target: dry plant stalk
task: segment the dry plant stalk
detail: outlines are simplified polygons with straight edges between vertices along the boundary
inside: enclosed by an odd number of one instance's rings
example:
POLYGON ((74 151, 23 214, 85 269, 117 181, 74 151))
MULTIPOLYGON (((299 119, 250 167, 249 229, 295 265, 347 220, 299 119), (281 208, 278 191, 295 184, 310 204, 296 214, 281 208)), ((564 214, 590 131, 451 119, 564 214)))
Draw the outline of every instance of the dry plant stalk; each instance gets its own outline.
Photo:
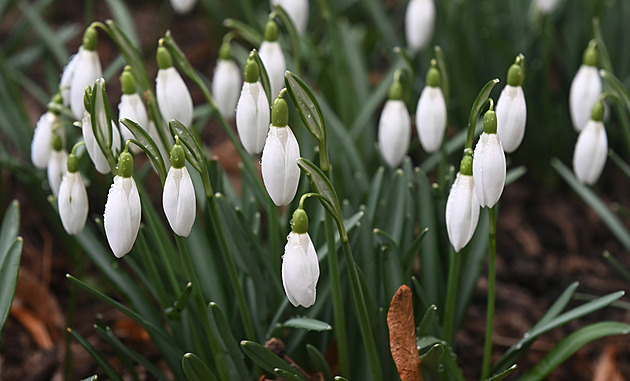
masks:
POLYGON ((415 327, 411 288, 402 284, 392 299, 387 317, 387 322, 389 330, 391 354, 396 365, 402 381, 423 381, 420 363, 420 358, 417 349, 415 327))

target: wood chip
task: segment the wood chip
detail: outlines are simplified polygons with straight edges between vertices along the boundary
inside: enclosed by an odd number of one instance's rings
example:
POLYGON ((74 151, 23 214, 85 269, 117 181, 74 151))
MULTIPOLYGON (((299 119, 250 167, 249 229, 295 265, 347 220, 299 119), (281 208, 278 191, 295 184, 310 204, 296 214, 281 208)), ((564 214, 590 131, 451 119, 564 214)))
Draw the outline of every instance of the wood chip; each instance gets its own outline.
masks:
POLYGON ((403 284, 398 290, 392 299, 387 316, 387 322, 389 329, 391 353, 402 381, 423 381, 420 363, 420 359, 417 348, 411 288, 403 284))

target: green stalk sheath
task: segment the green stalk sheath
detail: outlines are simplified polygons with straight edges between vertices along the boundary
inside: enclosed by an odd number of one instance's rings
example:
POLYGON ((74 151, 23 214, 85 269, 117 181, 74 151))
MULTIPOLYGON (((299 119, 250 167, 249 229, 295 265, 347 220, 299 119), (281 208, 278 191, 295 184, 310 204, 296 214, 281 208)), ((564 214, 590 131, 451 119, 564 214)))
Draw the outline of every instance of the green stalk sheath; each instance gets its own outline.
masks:
POLYGON ((350 377, 350 365, 348 355, 347 335, 344 308, 340 281, 340 277, 338 265, 338 258, 335 244, 334 229, 334 221, 330 215, 326 213, 325 218, 326 240, 328 249, 328 253, 327 257, 330 275, 331 291, 333 306, 333 310, 337 342, 338 358, 340 366, 341 374, 346 377, 350 377))
POLYGON ((495 304, 495 290, 496 272, 495 268, 496 256, 496 205, 489 209, 489 247, 490 249, 488 263, 488 296, 487 307, 486 330, 484 350, 483 365, 481 377, 481 380, 488 379, 489 373, 492 349, 492 339, 495 304))
POLYGON ((347 264, 350 277, 351 290, 353 297, 353 304, 355 309, 366 351, 367 351, 368 361, 372 375, 374 381, 382 381, 382 373, 375 341, 371 327, 370 320, 366 303, 361 287, 358 271, 352 253, 351 248, 346 236, 342 240, 342 247, 347 264))
POLYGON ((446 299, 445 303, 444 326, 444 339, 451 345, 453 341, 453 328, 454 314, 459 275, 461 264, 461 255, 457 253, 452 249, 450 251, 450 262, 448 280, 446 299))
MULTIPOLYGON (((185 239, 179 235, 175 234, 177 245, 183 258, 185 270, 190 282, 192 282, 195 301, 199 310, 199 315, 202 321, 204 332, 210 343, 220 380, 230 380, 229 375, 221 346, 217 339, 213 334, 207 315, 204 313, 207 309, 207 304, 204 299, 203 293, 200 287, 200 283, 191 260, 190 253, 185 239)), ((196 336, 193 332, 193 338, 196 339, 196 336)), ((201 351, 204 346, 200 346, 201 351)))

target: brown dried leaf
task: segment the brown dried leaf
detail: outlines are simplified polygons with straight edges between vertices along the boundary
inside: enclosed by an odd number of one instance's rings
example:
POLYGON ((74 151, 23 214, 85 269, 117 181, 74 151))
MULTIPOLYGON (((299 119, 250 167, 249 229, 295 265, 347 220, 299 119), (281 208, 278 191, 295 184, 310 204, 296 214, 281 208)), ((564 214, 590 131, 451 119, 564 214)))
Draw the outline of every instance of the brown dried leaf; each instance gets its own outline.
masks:
POLYGON ((387 322, 389 329, 391 353, 402 381, 423 381, 420 364, 420 359, 417 349, 412 298, 412 294, 410 288, 403 284, 398 290, 392 299, 387 317, 387 322))
POLYGON ((601 355, 596 365, 593 377, 593 381, 625 381, 619 370, 616 359, 617 351, 617 347, 613 344, 609 344, 601 355))

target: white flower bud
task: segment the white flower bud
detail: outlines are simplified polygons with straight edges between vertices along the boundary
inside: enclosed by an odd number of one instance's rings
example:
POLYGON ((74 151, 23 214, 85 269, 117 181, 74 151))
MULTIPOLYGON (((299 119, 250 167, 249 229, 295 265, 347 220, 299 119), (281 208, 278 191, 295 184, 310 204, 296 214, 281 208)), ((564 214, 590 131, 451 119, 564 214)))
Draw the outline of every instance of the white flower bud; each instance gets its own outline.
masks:
MULTIPOLYGON (((82 123, 82 132, 84 139, 87 152, 96 169, 100 173, 105 174, 111 172, 110 166, 98 143, 93 131, 90 114, 85 111, 82 123)), ((120 150, 120 134, 118 130, 112 122, 112 135, 111 148, 114 155, 120 150)), ((109 131, 104 131, 100 133, 105 137, 109 135, 109 131)))
POLYGON ((171 5, 172 7, 175 11, 176 12, 180 14, 186 14, 190 12, 194 7, 196 3, 197 0, 170 0, 171 5))
POLYGON ((42 115, 37 123, 33 138, 31 145, 31 159, 34 166, 39 169, 46 169, 52 149, 52 140, 53 126, 57 117, 52 112, 48 111, 42 115))
MULTIPOLYGON (((70 89, 76 66, 77 59, 79 55, 78 53, 71 57, 71 59, 64 69, 64 70, 60 79, 59 89, 62 96, 63 104, 65 106, 70 106, 70 89)), ((80 47, 79 52, 84 48, 80 47)))
POLYGON ((136 239, 139 229, 141 217, 141 207, 139 194, 133 177, 123 177, 116 175, 114 179, 109 191, 104 213, 104 223, 105 231, 109 245, 116 257, 120 258, 130 251, 136 239))
POLYGON ((63 149, 58 151, 52 150, 48 160, 47 170, 48 182, 52 192, 55 197, 59 196, 58 195, 59 189, 62 179, 66 172, 68 155, 63 149))
POLYGON ((480 206, 485 207, 493 207, 498 201, 502 193, 504 187, 506 175, 506 165, 505 156, 498 133, 496 134, 483 132, 480 137, 474 151, 473 168, 474 183, 477 196, 480 206))
POLYGON ((446 105, 443 93, 440 87, 436 87, 426 86, 423 90, 419 99, 416 114, 416 126, 420 142, 424 150, 429 153, 437 151, 440 147, 445 133, 447 116, 446 113, 446 105))
MULTIPOLYGON (((128 119, 135 122, 146 130, 149 126, 149 120, 145 106, 139 94, 135 93, 133 94, 122 94, 120 102, 118 106, 119 112, 119 119, 128 119)), ((135 138, 131 132, 125 125, 121 123, 120 126, 122 138, 124 142, 135 138)), ((130 148, 134 154, 141 152, 141 148, 134 144, 130 148)))
POLYGON ((239 98, 239 89, 242 83, 240 70, 234 60, 218 59, 214 72, 212 86, 212 94, 218 108, 222 115, 227 119, 234 118, 236 105, 239 98))
POLYGON ((521 86, 514 86, 506 85, 502 91, 497 102, 496 113, 498 121, 497 129, 504 151, 508 153, 514 152, 518 148, 522 141, 524 135, 526 122, 527 112, 525 97, 521 86))
POLYGON ((473 176, 464 174, 458 172, 449 194, 446 206, 446 213, 445 215, 448 237, 456 252, 458 252, 467 245, 474 233, 478 222, 480 207, 475 190, 473 176))
POLYGON ((408 150, 411 132, 411 119, 405 103, 401 100, 388 99, 385 104, 380 117, 378 128, 378 142, 381 154, 386 163, 392 168, 398 167, 408 150))
POLYGON ((102 70, 98 54, 95 50, 90 50, 86 49, 82 46, 79 50, 75 59, 72 78, 70 84, 70 107, 74 116, 77 120, 81 119, 85 111, 84 101, 85 87, 92 86, 97 79, 102 77, 102 70))
POLYGON ((245 149, 251 154, 258 154, 263 150, 269 129, 270 113, 270 107, 264 90, 260 81, 252 83, 244 82, 242 88, 236 111, 236 123, 238 134, 245 149))
POLYGON ((272 99, 278 96, 280 91, 284 86, 284 74, 286 70, 286 65, 282 49, 278 41, 263 41, 260 47, 259 56, 263 63, 268 75, 271 88, 271 95, 272 99))
POLYGON ((423 49, 428 45, 432 38, 435 20, 435 5, 433 0, 411 0, 408 4, 405 19, 405 28, 407 44, 414 51, 419 51, 423 49))
POLYGON ((307 308, 313 305, 316 299, 316 287, 320 273, 317 255, 313 244, 308 233, 299 234, 292 231, 288 237, 288 241, 285 247, 282 266, 282 279, 285 292, 290 302, 296 307, 300 305, 307 308))
POLYGON ((186 167, 180 168, 170 167, 164 186, 163 195, 163 208, 172 230, 179 235, 185 237, 189 235, 196 217, 196 202, 195 193, 191 177, 186 167))
POLYGON ((536 0, 535 2, 535 6, 537 10, 544 14, 550 14, 557 6, 559 2, 559 0, 536 0))
POLYGON ((159 69, 156 78, 156 96, 161 114, 166 123, 173 119, 177 120, 188 127, 191 125, 193 117, 193 102, 189 91, 184 81, 175 68, 172 66, 165 69, 159 69))
POLYGON ((287 13, 291 20, 294 24, 298 33, 301 35, 305 30, 308 22, 309 14, 309 0, 272 0, 270 1, 273 11, 273 5, 277 4, 281 6, 287 13))
POLYGON ((297 164, 297 160, 300 156, 299 145, 290 127, 278 127, 271 125, 269 130, 265 145, 262 153, 261 164, 262 175, 264 184, 272 200, 277 206, 288 205, 293 199, 297 191, 299 180, 300 170, 297 164))
POLYGON ((590 185, 594 184, 599 178, 604 168, 608 152, 608 146, 606 130, 602 121, 590 120, 579 134, 575 148, 573 158, 573 169, 578 180, 582 183, 590 185))
POLYGON ((570 106, 571 116, 574 127, 578 132, 583 129, 590 119, 591 110, 599 98, 602 90, 601 77, 600 79, 597 67, 582 65, 579 69, 575 76, 570 89, 570 106))
POLYGON ((89 207, 87 194, 85 185, 80 172, 67 172, 64 176, 59 189, 58 204, 59 214, 64 228, 68 234, 72 235, 80 233, 84 228, 86 221, 89 207))

